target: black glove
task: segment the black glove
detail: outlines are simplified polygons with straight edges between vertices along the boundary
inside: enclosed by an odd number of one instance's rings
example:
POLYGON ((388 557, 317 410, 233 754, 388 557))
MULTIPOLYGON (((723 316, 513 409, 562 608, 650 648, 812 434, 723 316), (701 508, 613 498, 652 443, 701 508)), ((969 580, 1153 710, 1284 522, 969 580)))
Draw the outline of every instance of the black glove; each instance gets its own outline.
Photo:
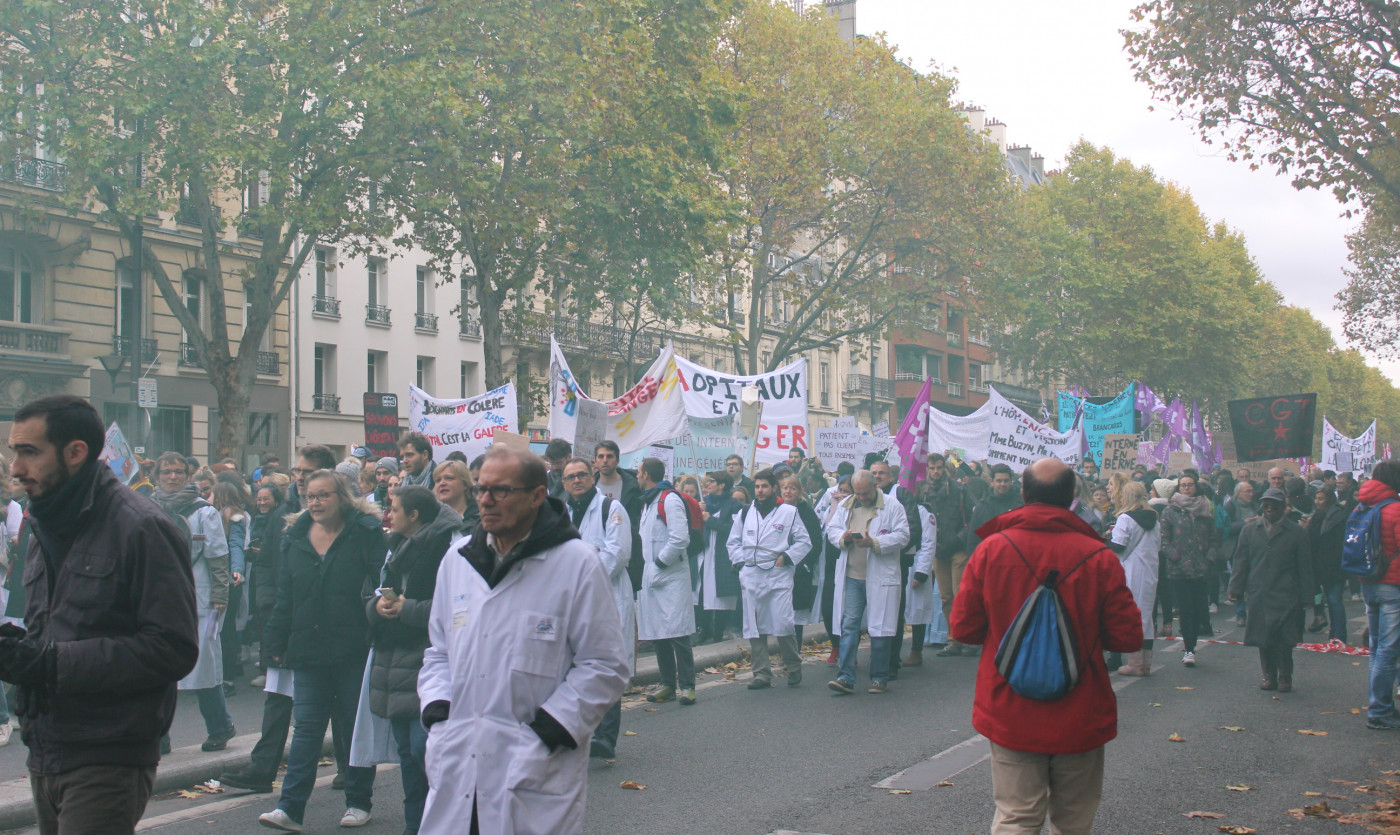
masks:
POLYGON ((561 747, 573 750, 579 746, 570 733, 550 714, 542 708, 538 708, 533 721, 529 723, 529 727, 536 733, 552 754, 561 747))
POLYGON ((431 729, 432 725, 438 722, 445 720, 449 717, 450 709, 450 702, 445 700, 437 700, 429 704, 423 708, 421 718, 425 729, 431 729))
POLYGON ((29 689, 50 688, 56 681, 56 670, 57 654, 52 642, 30 638, 0 637, 0 678, 29 689))

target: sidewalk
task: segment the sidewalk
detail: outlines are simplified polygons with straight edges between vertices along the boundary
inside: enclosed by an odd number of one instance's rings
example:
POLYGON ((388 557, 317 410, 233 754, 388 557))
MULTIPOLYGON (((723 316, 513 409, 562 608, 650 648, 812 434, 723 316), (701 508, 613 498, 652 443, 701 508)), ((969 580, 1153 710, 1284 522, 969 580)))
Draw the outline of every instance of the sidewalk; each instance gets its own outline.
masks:
MULTIPOLYGON (((216 778, 226 771, 242 768, 249 763, 251 751, 260 736, 257 732, 235 736, 224 751, 204 753, 198 744, 174 749, 171 754, 162 757, 155 780, 154 793, 161 793, 189 787, 216 778)), ((35 823, 29 778, 22 778, 0 782, 0 831, 28 827, 35 823)), ((742 638, 695 647, 695 664, 697 671, 739 660, 747 650, 748 642, 742 638)), ((659 673, 654 655, 639 656, 632 686, 650 685, 659 682, 659 673)), ((825 641, 827 637, 823 628, 817 625, 805 627, 805 641, 825 641)), ((329 737, 326 739, 326 755, 330 755, 329 737)), ((13 745, 20 745, 17 731, 13 745)))

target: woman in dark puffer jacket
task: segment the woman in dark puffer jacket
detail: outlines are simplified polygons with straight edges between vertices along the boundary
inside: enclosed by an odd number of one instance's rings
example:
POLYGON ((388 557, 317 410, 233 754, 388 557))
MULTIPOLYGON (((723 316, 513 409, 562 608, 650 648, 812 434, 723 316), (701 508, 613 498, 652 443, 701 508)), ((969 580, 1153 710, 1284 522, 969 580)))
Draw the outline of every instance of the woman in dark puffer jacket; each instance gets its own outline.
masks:
POLYGON ((419 486, 400 487, 389 493, 390 551, 382 576, 381 588, 391 588, 395 595, 375 594, 366 606, 374 649, 370 677, 369 706, 373 714, 389 719, 400 758, 404 794, 405 830, 417 832, 429 787, 425 767, 427 734, 421 723, 416 681, 429 643, 428 622, 439 564, 462 526, 462 516, 438 500, 429 489, 419 486))

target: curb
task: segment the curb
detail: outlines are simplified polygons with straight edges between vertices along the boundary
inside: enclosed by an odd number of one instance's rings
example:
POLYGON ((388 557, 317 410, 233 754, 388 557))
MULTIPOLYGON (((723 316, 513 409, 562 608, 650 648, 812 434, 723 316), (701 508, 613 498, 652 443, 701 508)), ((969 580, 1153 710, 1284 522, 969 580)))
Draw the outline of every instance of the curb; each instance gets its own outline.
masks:
MULTIPOLYGON (((241 768, 249 764, 252 749, 260 737, 260 733, 250 733, 233 737, 224 751, 211 753, 203 752, 198 745, 179 748, 162 757, 154 782, 153 795, 188 787, 216 778, 226 771, 241 768)), ((36 819, 28 776, 14 780, 0 782, 0 830, 13 830, 33 826, 36 819)), ((695 667, 697 671, 741 660, 748 652, 748 640, 738 639, 702 645, 695 648, 695 667)), ((646 686, 659 683, 660 675, 655 655, 638 657, 630 686, 646 686)), ((818 624, 804 627, 804 644, 825 641, 828 637, 823 627, 818 624)), ((322 756, 333 756, 333 751, 328 734, 322 756)), ((17 731, 12 744, 19 744, 17 731)), ((268 797, 276 798, 276 791, 268 797)))

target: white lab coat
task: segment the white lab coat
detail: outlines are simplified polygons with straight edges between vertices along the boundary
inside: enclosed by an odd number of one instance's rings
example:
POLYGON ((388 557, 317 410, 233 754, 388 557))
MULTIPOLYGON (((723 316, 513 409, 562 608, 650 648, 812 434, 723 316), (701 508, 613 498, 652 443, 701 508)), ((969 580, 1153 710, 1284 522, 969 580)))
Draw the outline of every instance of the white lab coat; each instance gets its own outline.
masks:
POLYGON ((593 548, 609 578, 620 621, 624 648, 627 654, 629 677, 635 666, 636 622, 635 600, 627 570, 632 544, 629 518, 620 501, 610 500, 608 518, 605 523, 602 513, 605 496, 596 491, 578 526, 581 539, 593 548))
MULTIPOLYGON (((208 560, 222 558, 227 567, 229 556, 229 548, 220 512, 212 506, 204 505, 185 518, 189 527, 192 540, 190 547, 192 571, 194 576, 199 634, 199 650, 196 664, 192 671, 178 683, 178 690, 197 690, 223 686, 223 666, 220 630, 223 615, 212 609, 212 591, 215 579, 208 560)), ((230 569, 225 567, 225 577, 230 569)))
POLYGON ((720 595, 716 593, 715 577, 718 541, 718 533, 710 530, 707 534, 707 547, 700 557, 701 589, 702 590, 700 604, 705 611, 732 611, 738 606, 738 595, 720 595))
POLYGON ((905 591, 905 623, 912 625, 927 625, 933 623, 939 612, 933 574, 933 562, 936 545, 936 517, 920 504, 917 509, 921 520, 923 535, 920 548, 915 556, 905 591), (918 588, 913 586, 916 572, 924 574, 927 578, 918 588))
POLYGON ((1114 522, 1110 542, 1123 548, 1118 555, 1125 573, 1126 583, 1142 615, 1142 622, 1145 641, 1155 638, 1153 611, 1159 576, 1159 561, 1162 529, 1160 523, 1153 525, 1151 530, 1147 531, 1127 514, 1120 514, 1114 522))
POLYGON ((662 522, 658 509, 659 500, 643 507, 640 525, 644 570, 637 606, 638 636, 641 640, 657 640, 688 636, 695 632, 694 599, 686 553, 689 542, 689 524, 684 501, 677 493, 665 493, 666 520, 662 522))
POLYGON ((793 602, 794 566, 805 558, 813 546, 796 507, 779 504, 764 518, 753 502, 731 529, 727 544, 731 562, 740 568, 739 574, 743 597, 743 638, 752 639, 770 635, 782 637, 795 634, 793 602), (778 555, 785 555, 787 564, 781 567, 775 565, 778 555))
MULTIPOLYGON (((909 541, 910 531, 904 509, 897 500, 880 493, 877 500, 881 504, 866 533, 872 533, 875 543, 870 549, 866 572, 866 628, 871 637, 893 637, 897 626, 901 593, 900 553, 909 541)), ((836 568, 833 610, 833 629, 840 634, 844 605, 845 579, 848 554, 840 540, 848 525, 848 519, 856 498, 852 496, 842 502, 826 527, 825 534, 831 542, 842 549, 836 568)))
POLYGON ((595 727, 625 689, 628 669, 610 583, 592 548, 580 540, 570 540, 520 561, 493 590, 468 561, 455 555, 466 540, 458 540, 440 566, 429 621, 430 641, 417 682, 421 704, 450 701, 450 718, 432 725, 427 742, 426 771, 430 787, 420 830, 423 835, 457 835, 467 830, 475 802, 481 832, 502 835, 583 832, 585 813, 589 743, 595 727), (528 725, 542 707, 578 742, 578 748, 550 752, 528 725))

